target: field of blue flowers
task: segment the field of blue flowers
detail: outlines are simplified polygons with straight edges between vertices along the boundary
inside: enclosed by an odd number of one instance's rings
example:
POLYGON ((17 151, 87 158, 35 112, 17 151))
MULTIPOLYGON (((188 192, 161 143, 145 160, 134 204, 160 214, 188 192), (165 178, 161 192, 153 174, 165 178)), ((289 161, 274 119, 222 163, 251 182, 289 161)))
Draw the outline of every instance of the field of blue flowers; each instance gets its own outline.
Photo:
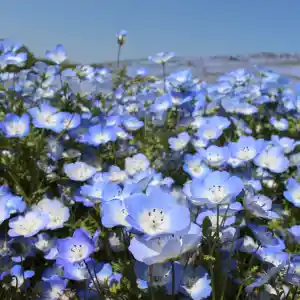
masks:
POLYGON ((4 39, 0 44, 0 275, 1 282, 0 299, 113 299, 124 300, 145 299, 158 300, 211 299, 216 300, 267 299, 300 300, 300 86, 292 85, 288 79, 262 67, 255 67, 253 71, 239 69, 223 75, 212 85, 193 77, 188 70, 167 74, 168 62, 175 53, 159 53, 148 58, 161 66, 162 79, 149 76, 145 69, 128 70, 120 65, 121 50, 125 45, 127 34, 122 30, 117 36, 118 57, 116 70, 80 65, 73 68, 63 66, 68 57, 62 45, 45 53, 49 63, 38 61, 28 67, 28 54, 22 51, 22 46, 4 39))

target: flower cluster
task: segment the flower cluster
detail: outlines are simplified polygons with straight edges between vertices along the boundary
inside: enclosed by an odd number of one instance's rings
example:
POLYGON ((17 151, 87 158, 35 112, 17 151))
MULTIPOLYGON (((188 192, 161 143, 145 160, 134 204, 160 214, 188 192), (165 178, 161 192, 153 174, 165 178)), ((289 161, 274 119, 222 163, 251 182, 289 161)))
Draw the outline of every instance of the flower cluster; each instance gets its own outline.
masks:
POLYGON ((213 84, 194 78, 189 69, 167 74, 168 62, 174 58, 174 53, 162 52, 148 58, 162 67, 162 78, 148 76, 146 70, 121 67, 120 50, 125 44, 127 33, 122 31, 116 35, 119 48, 117 67, 112 69, 86 65, 69 66, 65 64, 68 57, 62 44, 46 53, 47 61, 37 61, 30 65, 22 46, 6 40, 0 42, 0 218, 1 235, 0 264, 1 294, 6 299, 159 299, 210 299, 218 300, 247 299, 255 295, 261 299, 299 299, 300 273, 300 88, 278 74, 266 69, 256 67, 251 71, 239 69, 223 75, 213 84))

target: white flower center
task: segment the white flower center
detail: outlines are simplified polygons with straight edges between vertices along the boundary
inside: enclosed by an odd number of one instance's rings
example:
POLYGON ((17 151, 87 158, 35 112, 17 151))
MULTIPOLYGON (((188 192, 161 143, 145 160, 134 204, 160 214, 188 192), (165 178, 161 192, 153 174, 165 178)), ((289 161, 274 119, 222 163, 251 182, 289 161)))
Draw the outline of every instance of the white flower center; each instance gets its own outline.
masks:
POLYGON ((87 250, 83 245, 79 244, 73 244, 70 250, 70 258, 76 260, 74 261, 82 260, 84 258, 87 251, 85 250, 87 250))
POLYGON ((7 124, 7 130, 10 134, 17 135, 22 134, 25 130, 26 127, 24 123, 20 122, 11 122, 7 124))
POLYGON ((166 216, 163 210, 156 208, 152 208, 154 209, 148 211, 146 210, 141 214, 140 219, 140 223, 143 230, 148 233, 153 233, 160 232, 164 231, 165 228, 168 223, 168 216, 166 216))

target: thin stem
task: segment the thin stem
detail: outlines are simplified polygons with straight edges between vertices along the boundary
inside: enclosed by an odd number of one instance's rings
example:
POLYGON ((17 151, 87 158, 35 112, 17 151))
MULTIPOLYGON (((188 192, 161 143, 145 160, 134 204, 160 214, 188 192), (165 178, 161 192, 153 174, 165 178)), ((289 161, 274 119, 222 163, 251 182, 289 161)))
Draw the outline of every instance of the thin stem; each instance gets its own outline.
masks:
POLYGON ((164 84, 164 92, 166 92, 166 73, 165 62, 163 62, 162 65, 163 80, 164 84))
POLYGON ((99 295, 99 296, 103 296, 102 293, 97 284, 95 281, 93 274, 92 275, 91 271, 88 266, 87 262, 85 260, 83 261, 88 271, 89 275, 90 276, 93 283, 99 295))
POLYGON ((294 292, 291 300, 295 300, 297 295, 298 289, 298 288, 297 286, 294 292))
POLYGON ((153 265, 150 265, 149 268, 149 274, 150 280, 149 291, 151 300, 155 300, 155 296, 153 286, 153 265))
POLYGON ((171 262, 172 270, 172 296, 174 300, 176 298, 175 293, 175 265, 174 261, 171 262))
POLYGON ((119 69, 120 61, 121 48, 122 48, 121 44, 120 43, 118 47, 117 62, 117 69, 119 69))

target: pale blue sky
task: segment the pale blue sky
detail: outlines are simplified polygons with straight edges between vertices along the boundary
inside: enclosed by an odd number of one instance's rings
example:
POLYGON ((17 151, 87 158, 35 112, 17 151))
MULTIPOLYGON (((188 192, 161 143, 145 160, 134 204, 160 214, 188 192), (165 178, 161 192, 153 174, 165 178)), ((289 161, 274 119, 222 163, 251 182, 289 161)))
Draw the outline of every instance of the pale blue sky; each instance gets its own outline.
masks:
POLYGON ((115 35, 117 31, 125 28, 128 32, 128 42, 123 52, 123 58, 142 58, 160 51, 173 51, 180 56, 219 55, 217 54, 243 54, 262 51, 285 52, 300 52, 300 0, 183 0, 154 0, 150 1, 136 0, 24 0, 0 0, 0 37, 8 38, 25 43, 36 54, 42 57, 47 49, 52 49, 56 44, 60 43, 64 45, 71 60, 81 62, 98 62, 116 59, 116 46, 115 35))

